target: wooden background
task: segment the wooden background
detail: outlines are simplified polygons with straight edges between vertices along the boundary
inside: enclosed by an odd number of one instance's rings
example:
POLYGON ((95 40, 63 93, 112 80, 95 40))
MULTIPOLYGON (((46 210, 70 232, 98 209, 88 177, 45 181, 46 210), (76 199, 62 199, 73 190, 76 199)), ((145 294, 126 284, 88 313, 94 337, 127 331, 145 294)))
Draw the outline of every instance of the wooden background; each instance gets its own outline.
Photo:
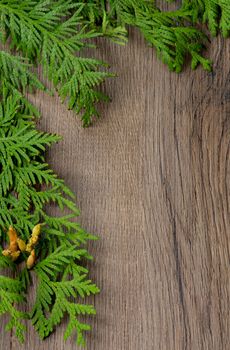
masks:
MULTIPOLYGON (((41 129, 62 134, 65 140, 52 148, 47 157, 57 172, 77 194, 81 215, 80 220, 83 226, 100 237, 100 241, 92 243, 89 248, 95 259, 90 267, 91 276, 102 289, 101 294, 89 300, 97 307, 97 316, 89 321, 94 329, 87 336, 87 350, 229 350, 230 321, 229 314, 229 187, 230 165, 229 152, 230 130, 230 41, 224 42, 221 38, 215 39, 207 52, 215 62, 213 73, 208 73, 199 68, 193 73, 188 66, 182 74, 170 73, 164 65, 157 60, 153 49, 148 48, 137 31, 131 31, 129 44, 124 48, 106 42, 97 50, 97 55, 111 64, 113 71, 118 72, 118 78, 107 81, 104 88, 112 99, 112 103, 100 107, 102 118, 87 129, 83 129, 78 119, 61 104, 58 98, 37 93, 32 99, 42 112, 43 118, 40 123, 41 129)), ((76 349, 74 337, 64 344, 63 337, 64 326, 60 328, 45 341, 41 343, 30 326, 25 345, 20 346, 15 338, 4 332, 1 324, 0 349, 21 350, 42 350, 46 349, 63 350, 76 349)))

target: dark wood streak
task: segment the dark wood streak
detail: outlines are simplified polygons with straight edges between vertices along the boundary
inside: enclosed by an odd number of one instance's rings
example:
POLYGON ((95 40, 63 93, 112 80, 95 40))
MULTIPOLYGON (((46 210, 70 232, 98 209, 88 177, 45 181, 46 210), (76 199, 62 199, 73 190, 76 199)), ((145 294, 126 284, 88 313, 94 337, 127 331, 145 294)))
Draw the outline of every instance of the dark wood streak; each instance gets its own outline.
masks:
POLYGON ((181 305, 183 322, 185 329, 183 343, 182 348, 186 350, 187 350, 188 346, 188 342, 187 317, 187 313, 184 296, 184 287, 181 265, 180 253, 180 249, 177 234, 176 220, 173 212, 172 205, 171 191, 166 184, 165 189, 165 197, 167 210, 170 222, 171 222, 172 233, 173 237, 173 251, 175 259, 176 271, 176 276, 178 285, 179 297, 181 305))

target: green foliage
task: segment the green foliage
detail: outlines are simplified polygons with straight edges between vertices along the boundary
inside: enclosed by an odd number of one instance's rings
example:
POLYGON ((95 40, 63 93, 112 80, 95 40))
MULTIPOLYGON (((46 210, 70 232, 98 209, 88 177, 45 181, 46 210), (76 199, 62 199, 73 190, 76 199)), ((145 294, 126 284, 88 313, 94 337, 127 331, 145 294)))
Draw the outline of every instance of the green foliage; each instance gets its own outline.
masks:
MULTIPOLYGON (((25 74, 21 78, 21 82, 17 81, 13 82, 17 88, 20 84, 24 87, 27 76, 24 71, 25 67, 24 60, 28 60, 29 63, 42 64, 44 73, 53 83, 60 96, 62 101, 68 99, 68 108, 82 114, 81 118, 84 126, 89 125, 93 116, 98 114, 95 103, 108 98, 95 88, 107 77, 112 75, 100 69, 106 65, 101 61, 80 56, 79 51, 83 48, 90 47, 88 40, 101 35, 94 30, 89 29, 85 25, 80 22, 82 18, 81 13, 84 5, 80 2, 68 0, 49 1, 45 0, 38 1, 28 0, 21 1, 13 0, 4 0, 0 2, 0 39, 4 44, 9 38, 11 48, 21 52, 26 59, 21 59, 21 70, 25 74)), ((41 87, 36 80, 37 87, 41 87)), ((20 64, 19 59, 15 64, 20 64)), ((11 58, 12 61, 17 59, 11 58)))
POLYGON ((43 85, 37 78, 35 73, 31 71, 31 65, 42 65, 44 74, 53 84, 63 103, 66 99, 68 108, 73 110, 80 115, 84 126, 89 126, 94 116, 99 116, 96 105, 100 101, 109 99, 98 88, 107 77, 114 76, 105 70, 107 65, 100 60, 85 57, 85 48, 92 47, 92 39, 103 36, 109 38, 116 43, 126 44, 128 35, 127 26, 133 26, 138 27, 148 43, 156 49, 158 57, 173 71, 180 72, 187 56, 191 56, 191 65, 194 70, 199 63, 207 70, 211 70, 211 62, 203 56, 202 52, 207 42, 207 36, 195 25, 201 22, 207 23, 212 35, 216 35, 219 29, 226 38, 229 34, 230 26, 230 4, 228 0, 183 0, 180 8, 174 11, 161 11, 152 0, 84 0, 80 1, 70 0, 25 0, 21 1, 13 0, 1 0, 0 5, 0 41, 10 45, 11 53, 2 51, 0 55, 0 71, 1 83, 5 81, 14 88, 24 92, 26 86, 33 88, 45 89, 43 85), (13 56, 12 50, 18 52, 21 56, 13 56))
POLYGON ((148 43, 156 48, 158 56, 162 61, 168 65, 169 69, 178 72, 180 72, 184 64, 186 55, 190 55, 192 59, 192 68, 196 67, 198 63, 201 63, 205 69, 210 70, 210 62, 201 55, 201 51, 204 46, 206 37, 202 32, 195 28, 190 26, 186 26, 185 22, 187 21, 190 15, 189 11, 183 8, 172 12, 162 12, 153 5, 153 4, 146 1, 127 1, 117 0, 117 12, 125 23, 138 27, 143 34, 148 43))
POLYGON ((65 335, 65 340, 75 328, 77 332, 77 345, 84 345, 84 340, 82 331, 91 329, 88 325, 82 323, 78 320, 78 316, 82 314, 95 314, 95 310, 92 305, 77 304, 70 301, 69 298, 73 296, 74 300, 78 297, 83 298, 87 295, 98 293, 99 289, 87 279, 88 270, 77 265, 75 261, 84 258, 90 258, 86 250, 77 248, 76 246, 62 245, 35 266, 35 270, 39 277, 39 283, 36 301, 31 314, 32 321, 41 338, 46 337, 60 321, 66 312, 69 316, 69 321, 65 335), (49 317, 46 316, 48 311, 49 317), (55 301, 53 304, 53 297, 55 301))
POLYGON ((9 331, 15 328, 15 333, 19 340, 23 343, 24 337, 25 326, 22 321, 26 318, 26 314, 18 310, 14 305, 24 302, 23 288, 22 284, 19 280, 3 276, 0 276, 0 315, 7 313, 10 317, 10 319, 6 326, 6 330, 9 331))
POLYGON ((224 37, 228 37, 230 30, 230 4, 228 0, 183 0, 183 8, 187 9, 187 10, 191 11, 191 18, 195 22, 199 21, 208 24, 210 32, 215 37, 220 29, 224 37))
POLYGON ((193 26, 201 22, 208 23, 211 34, 215 36, 220 28, 225 37, 228 36, 230 28, 230 2, 226 0, 183 0, 180 9, 173 11, 162 11, 156 6, 154 1, 142 0, 111 0, 107 1, 91 0, 86 2, 84 15, 91 25, 92 29, 96 27, 104 35, 112 38, 114 42, 125 43, 127 34, 126 25, 130 25, 139 28, 146 40, 151 46, 155 47, 159 58, 168 65, 169 69, 179 73, 183 67, 186 56, 191 56, 191 65, 194 70, 200 63, 207 71, 211 70, 211 62, 202 56, 202 50, 207 42, 207 37, 202 31, 193 26))
POLYGON ((7 314, 11 317, 6 328, 8 330, 15 329, 16 336, 22 341, 24 337, 25 326, 22 320, 29 317, 41 338, 48 336, 61 321, 65 314, 69 314, 69 322, 66 333, 65 338, 76 330, 78 344, 84 344, 83 331, 90 329, 89 325, 83 323, 77 318, 81 315, 95 314, 95 309, 90 305, 79 302, 84 296, 97 293, 99 289, 87 277, 88 271, 81 266, 82 259, 92 259, 86 249, 81 248, 90 239, 96 238, 88 233, 73 219, 80 213, 73 200, 74 195, 61 179, 59 179, 44 161, 44 153, 47 147, 61 139, 59 136, 38 131, 33 116, 27 113, 28 109, 21 95, 15 91, 14 95, 4 86, 2 93, 5 97, 0 104, 0 230, 1 237, 0 264, 1 270, 11 268, 17 278, 11 278, 0 275, 0 314, 7 314), (38 283, 36 300, 31 312, 27 315, 17 308, 24 300, 28 285, 31 283, 30 271, 24 267, 21 272, 18 272, 17 265, 23 266, 29 255, 23 252, 15 262, 1 254, 6 245, 6 232, 9 226, 13 225, 20 237, 26 241, 30 237, 32 228, 39 222, 44 223, 39 243, 36 247, 37 261, 34 270, 38 283), (69 214, 54 216, 46 214, 45 206, 50 203, 55 203, 59 209, 60 213, 67 210, 69 214), (75 300, 70 300, 71 296, 75 300))
POLYGON ((44 90, 45 89, 42 83, 38 79, 35 74, 32 73, 30 69, 31 67, 26 61, 26 60, 19 56, 14 56, 9 53, 5 51, 0 51, 0 83, 2 86, 7 84, 7 85, 11 90, 16 89, 25 93, 26 89, 29 85, 30 88, 35 88, 44 90))

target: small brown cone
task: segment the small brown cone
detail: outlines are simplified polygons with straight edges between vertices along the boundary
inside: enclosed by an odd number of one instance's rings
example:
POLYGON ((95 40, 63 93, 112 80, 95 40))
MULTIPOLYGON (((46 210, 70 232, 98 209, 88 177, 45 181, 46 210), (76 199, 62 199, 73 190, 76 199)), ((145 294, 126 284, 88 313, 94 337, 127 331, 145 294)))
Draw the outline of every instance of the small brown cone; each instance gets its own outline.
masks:
POLYGON ((6 249, 2 251, 2 255, 5 256, 10 256, 11 254, 11 253, 10 249, 6 249))
POLYGON ((20 252, 21 251, 14 251, 16 252, 11 252, 11 257, 12 261, 13 261, 17 260, 18 256, 19 258, 20 252))
POLYGON ((17 233, 15 229, 11 226, 10 226, 8 231, 8 235, 11 243, 12 242, 13 242, 17 240, 17 233))
POLYGON ((26 244, 22 239, 18 238, 17 241, 18 246, 20 250, 21 252, 22 250, 22 252, 26 250, 26 244))
POLYGON ((28 269, 30 269, 34 266, 36 258, 35 254, 35 250, 33 249, 31 252, 31 253, 28 258, 26 264, 28 269))
POLYGON ((16 252, 18 250, 17 237, 17 233, 15 229, 11 226, 10 225, 8 232, 9 239, 10 241, 9 248, 11 251, 12 252, 16 252))
POLYGON ((29 242, 26 246, 26 251, 30 253, 31 253, 31 252, 33 248, 33 245, 31 237, 29 241, 29 242))
POLYGON ((10 244, 9 248, 11 251, 12 252, 16 252, 18 249, 18 245, 17 240, 15 241, 11 241, 10 244))
POLYGON ((32 236, 34 239, 37 238, 37 240, 40 234, 41 228, 41 224, 36 224, 38 225, 35 225, 32 231, 32 236))

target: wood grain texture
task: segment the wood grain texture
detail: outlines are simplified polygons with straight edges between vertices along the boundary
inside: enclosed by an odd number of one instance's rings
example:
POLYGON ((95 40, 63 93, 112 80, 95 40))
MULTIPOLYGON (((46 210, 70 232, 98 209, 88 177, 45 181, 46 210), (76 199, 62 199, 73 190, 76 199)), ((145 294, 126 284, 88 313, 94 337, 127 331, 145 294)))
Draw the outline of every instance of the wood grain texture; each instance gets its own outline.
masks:
MULTIPOLYGON (((90 264, 91 276, 102 289, 101 294, 91 299, 97 309, 97 316, 90 320, 93 330, 87 336, 87 350, 228 350, 230 346, 229 287, 229 191, 230 169, 229 149, 230 133, 230 51, 229 40, 225 42, 220 38, 214 40, 208 52, 215 62, 213 73, 208 73, 199 68, 193 73, 189 67, 181 74, 170 73, 164 65, 156 59, 154 50, 147 47, 138 32, 131 30, 129 43, 125 48, 104 42, 98 50, 97 55, 111 64, 118 77, 107 82, 104 89, 112 98, 112 103, 99 107, 103 117, 87 129, 82 129, 79 120, 61 104, 57 96, 51 97, 39 92, 32 98, 43 114, 39 127, 45 130, 60 133, 64 139, 49 152, 48 159, 57 172, 77 194, 81 215, 80 220, 83 226, 100 237, 100 241, 90 244, 89 249, 96 259, 90 264)), ((74 338, 65 343, 62 338, 64 330, 63 325, 43 343, 30 327, 25 345, 20 346, 14 338, 1 331, 0 344, 1 349, 20 350, 69 350, 76 349, 74 338)))

